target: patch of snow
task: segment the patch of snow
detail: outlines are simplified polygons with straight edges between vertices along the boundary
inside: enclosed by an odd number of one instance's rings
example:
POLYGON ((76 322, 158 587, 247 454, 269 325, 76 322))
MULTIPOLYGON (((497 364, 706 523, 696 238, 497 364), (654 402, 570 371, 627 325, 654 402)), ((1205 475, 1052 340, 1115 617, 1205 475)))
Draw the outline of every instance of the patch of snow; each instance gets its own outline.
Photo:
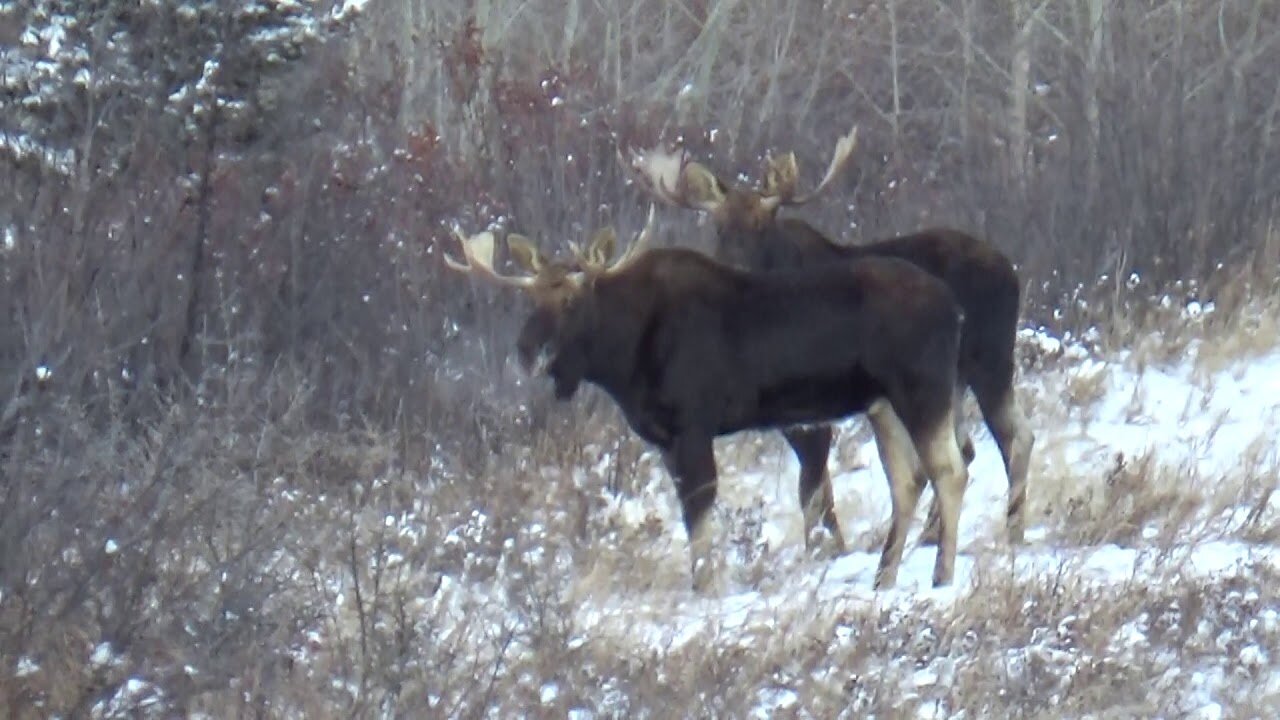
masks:
POLYGON ((109 664, 116 658, 112 647, 109 642, 100 642, 94 649, 90 657, 90 662, 96 666, 103 666, 109 664))
POLYGON ((370 0, 345 0, 342 4, 334 8, 331 13, 331 18, 336 21, 342 21, 362 13, 370 0))
POLYGON ((793 710, 799 703, 799 695, 794 689, 781 687, 765 688, 758 692, 759 701, 752 713, 751 717, 763 720, 777 716, 778 712, 793 710))
POLYGON ((39 671, 39 666, 31 657, 23 655, 19 658, 14 673, 15 677, 22 678, 33 674, 39 671))
POLYGON ((100 701, 93 706, 90 713, 90 718, 113 718, 137 715, 139 710, 159 704, 163 698, 163 692, 156 686, 138 677, 132 677, 125 681, 110 699, 100 701))
POLYGON ((541 687, 540 694, 540 700, 542 704, 549 704, 554 702, 559 695, 559 688, 557 684, 553 683, 546 683, 541 687))
POLYGON ((1267 652, 1262 648, 1255 644, 1244 647, 1240 652, 1239 659, 1242 665, 1248 668, 1257 669, 1267 666, 1269 663, 1269 658, 1267 652))

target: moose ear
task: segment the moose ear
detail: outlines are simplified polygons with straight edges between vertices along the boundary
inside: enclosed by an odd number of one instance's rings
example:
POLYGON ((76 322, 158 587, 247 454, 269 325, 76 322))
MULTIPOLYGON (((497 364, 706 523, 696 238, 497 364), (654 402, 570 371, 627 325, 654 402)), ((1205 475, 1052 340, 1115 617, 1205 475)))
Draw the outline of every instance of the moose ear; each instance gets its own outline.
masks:
POLYGON ((683 189, 690 203, 705 208, 712 208, 721 204, 725 200, 725 195, 716 176, 707 168, 698 162, 690 162, 684 170, 682 178, 684 185, 683 189))
POLYGON ((588 259, 594 264, 601 267, 605 267, 613 256, 616 248, 616 233, 613 227, 609 226, 601 229, 596 232, 588 246, 586 254, 588 259))
POLYGON ((508 235, 507 240, 508 249, 513 260, 523 269, 533 274, 537 274, 545 264, 545 260, 536 248, 532 241, 522 235, 513 233, 508 235))

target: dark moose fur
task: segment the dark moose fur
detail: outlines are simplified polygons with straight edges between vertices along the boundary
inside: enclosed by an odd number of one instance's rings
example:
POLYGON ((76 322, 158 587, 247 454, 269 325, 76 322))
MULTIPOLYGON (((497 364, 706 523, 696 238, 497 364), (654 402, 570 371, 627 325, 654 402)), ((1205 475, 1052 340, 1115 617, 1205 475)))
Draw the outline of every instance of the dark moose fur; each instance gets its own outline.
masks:
MULTIPOLYGON (((941 462, 936 462, 954 439, 951 423, 961 320, 955 298, 945 284, 907 262, 887 257, 768 273, 738 270, 689 249, 670 248, 645 251, 612 268, 574 274, 572 266, 526 254, 526 266, 535 273, 526 287, 535 304, 516 342, 521 362, 530 372, 544 364, 560 399, 570 398, 584 381, 599 387, 616 402, 635 433, 660 449, 676 485, 691 542, 717 496, 713 438, 741 431, 828 422, 869 410, 885 399, 926 465, 927 478, 913 472, 897 479, 908 483, 964 481, 964 466, 957 447, 941 462)), ((891 533, 882 556, 876 586, 893 585, 904 533, 891 533)), ((939 545, 934 584, 950 583, 954 569, 954 526, 939 545)), ((467 256, 472 270, 491 268, 491 257, 467 256)), ((918 498, 922 485, 896 497, 918 498)), ((699 550, 694 546, 695 585, 699 550)))
MULTIPOLYGON (((1020 282, 1011 261, 991 244, 955 229, 934 228, 859 245, 839 245, 803 219, 776 217, 780 205, 803 203, 818 193, 792 201, 796 173, 793 155, 769 162, 764 188, 755 190, 730 185, 699 164, 680 157, 674 186, 660 184, 673 181, 645 172, 643 156, 634 156, 632 167, 641 171, 640 179, 654 195, 672 204, 704 210, 713 216, 717 237, 716 258, 747 270, 767 270, 818 267, 873 257, 891 257, 905 260, 945 282, 957 298, 964 318, 959 354, 959 400, 964 387, 971 389, 1004 459, 1010 487, 1006 518, 1011 542, 1022 542, 1027 468, 1034 438, 1014 395, 1014 349, 1021 296, 1020 282)), ((819 489, 830 480, 825 470, 833 433, 829 426, 787 428, 782 431, 800 461, 800 491, 802 507, 808 507, 819 489)), ((857 129, 838 144, 835 158, 819 189, 826 186, 852 151, 857 129)), ((829 498, 821 512, 823 523, 843 542, 829 498)), ((922 540, 936 541, 937 510, 936 497, 922 540)), ((971 439, 957 427, 957 441, 962 444, 966 464, 975 457, 971 439)))

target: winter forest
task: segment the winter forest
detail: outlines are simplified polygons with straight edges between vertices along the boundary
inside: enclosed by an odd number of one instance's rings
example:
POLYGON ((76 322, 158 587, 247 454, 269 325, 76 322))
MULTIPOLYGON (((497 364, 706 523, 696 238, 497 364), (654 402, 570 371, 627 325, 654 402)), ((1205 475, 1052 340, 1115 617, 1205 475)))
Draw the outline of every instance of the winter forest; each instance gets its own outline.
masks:
MULTIPOLYGON (((0 14, 0 715, 12 718, 1266 718, 1280 708, 1280 496, 1280 2, 1251 0, 1 0, 0 14), (678 145, 729 183, 757 188, 769 158, 793 151, 803 189, 822 179, 837 141, 856 125, 859 138, 848 163, 812 202, 782 209, 848 246, 941 226, 978 236, 1014 262, 1020 286, 1015 388, 1032 430, 1024 543, 1005 538, 1006 466, 971 396, 961 406, 975 445, 960 517, 955 583, 933 588, 934 546, 919 541, 932 491, 920 501, 895 588, 872 589, 890 518, 890 490, 866 417, 842 419, 827 463, 846 548, 805 538, 795 456, 777 430, 717 437, 716 554, 724 559, 722 593, 694 593, 677 492, 658 452, 631 430, 612 398, 587 384, 568 402, 517 363, 517 335, 531 305, 524 295, 449 269, 459 233, 522 234, 553 257, 610 226, 624 247, 644 226, 652 198, 619 161, 622 149, 678 145)), ((656 204, 653 246, 713 251, 717 234, 709 213, 656 204)), ((510 273, 515 258, 500 242, 495 266, 510 273)))

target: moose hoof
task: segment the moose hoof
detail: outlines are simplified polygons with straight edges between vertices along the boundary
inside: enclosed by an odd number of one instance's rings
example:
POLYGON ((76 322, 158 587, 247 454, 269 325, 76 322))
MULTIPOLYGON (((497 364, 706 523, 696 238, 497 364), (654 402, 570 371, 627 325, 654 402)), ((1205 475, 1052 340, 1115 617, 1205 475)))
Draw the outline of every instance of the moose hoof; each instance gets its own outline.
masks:
POLYGON ((725 594, 725 586, 722 569, 719 564, 708 559, 700 561, 694 569, 692 575, 692 591, 697 595, 708 597, 719 597, 725 594))
POLYGON ((844 546, 843 539, 827 528, 821 526, 811 530, 806 537, 806 549, 808 557, 812 560, 833 560, 844 554, 844 546))
POLYGON ((1008 541, 1010 545, 1025 545, 1025 535, 1023 526, 1019 523, 1010 523, 1007 528, 1008 541))
POLYGON ((884 591, 891 590, 895 587, 897 578, 897 570, 886 570, 881 568, 876 574, 873 584, 873 590, 877 591, 884 591))

